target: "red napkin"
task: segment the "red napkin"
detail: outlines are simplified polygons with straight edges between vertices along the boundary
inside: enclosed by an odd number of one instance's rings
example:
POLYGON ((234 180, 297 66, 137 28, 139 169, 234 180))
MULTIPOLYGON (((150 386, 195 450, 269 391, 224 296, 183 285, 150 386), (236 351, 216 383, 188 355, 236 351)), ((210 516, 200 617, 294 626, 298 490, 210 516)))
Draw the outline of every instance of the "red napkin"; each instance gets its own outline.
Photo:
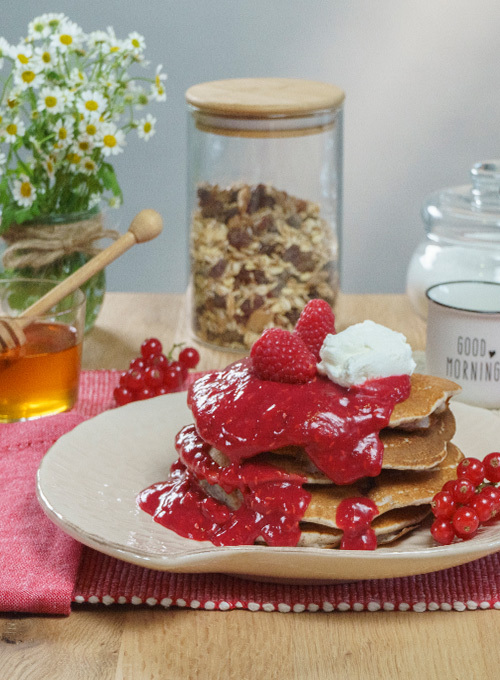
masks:
POLYGON ((45 452, 61 435, 70 430, 85 419, 77 411, 43 418, 25 423, 4 424, 0 426, 0 611, 69 614, 71 598, 81 553, 81 544, 69 537, 52 523, 41 510, 35 495, 37 469, 45 452))

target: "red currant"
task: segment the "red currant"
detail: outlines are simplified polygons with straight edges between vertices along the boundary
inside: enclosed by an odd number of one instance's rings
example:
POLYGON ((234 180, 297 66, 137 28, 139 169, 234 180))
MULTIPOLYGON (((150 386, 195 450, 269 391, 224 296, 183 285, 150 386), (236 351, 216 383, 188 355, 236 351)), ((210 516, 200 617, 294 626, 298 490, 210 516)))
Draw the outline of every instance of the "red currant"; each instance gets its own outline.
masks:
POLYGON ((483 482, 485 474, 485 466, 478 458, 467 457, 462 460, 457 467, 457 479, 469 479, 474 485, 478 485, 483 482))
POLYGON ((451 494, 456 502, 464 504, 468 503, 474 495, 476 490, 475 485, 468 479, 465 478, 456 480, 452 489, 451 494))
POLYGON ((143 370, 146 366, 146 363, 143 358, 138 357, 136 358, 130 362, 129 367, 131 369, 143 370))
POLYGON ((134 396, 132 392, 124 386, 119 386, 114 389, 113 394, 115 401, 118 406, 122 406, 129 403, 133 401, 134 396))
POLYGON ((463 539, 467 539, 471 538, 476 534, 480 522, 476 512, 468 506, 459 507, 454 514, 452 520, 453 527, 457 536, 463 539))
POLYGON ((162 386, 156 388, 155 391, 155 396, 160 396, 171 393, 171 391, 167 386, 163 385, 160 385, 162 386))
POLYGON ((171 362, 164 353, 149 356, 147 361, 148 365, 164 370, 170 366, 171 362))
POLYGON ((455 532, 452 524, 449 520, 442 518, 437 518, 432 524, 430 530, 433 537, 438 543, 445 545, 451 544, 455 536, 455 532))
POLYGON ((142 370, 134 369, 130 369, 126 372, 126 376, 124 379, 124 386, 133 391, 137 391, 141 389, 145 386, 145 382, 144 373, 142 370))
POLYGON ((493 514, 499 513, 500 509, 500 489, 496 487, 490 485, 486 485, 481 491, 479 495, 483 496, 488 497, 492 500, 493 506, 493 514))
POLYGON ((153 388, 146 386, 137 392, 136 396, 137 400, 145 400, 153 397, 156 396, 155 391, 153 388))
POLYGON ((179 361, 173 361, 170 366, 170 367, 174 367, 178 370, 179 370, 182 376, 182 381, 186 380, 186 379, 188 375, 188 368, 183 364, 179 361))
POLYGON ((450 520, 457 507, 457 503, 451 493, 443 490, 435 495, 431 503, 432 512, 436 518, 444 519, 446 518, 450 520))
POLYGON ((478 517, 480 522, 485 522, 489 520, 493 516, 494 510, 494 501, 488 494, 484 494, 481 492, 474 497, 470 503, 471 509, 475 511, 478 517))
POLYGON ((153 366, 148 366, 144 371, 144 379, 147 387, 156 388, 160 387, 163 383, 164 377, 163 371, 153 366))
POLYGON ((145 358, 153 354, 162 354, 162 345, 160 341, 156 338, 149 338, 144 341, 141 346, 140 351, 143 358, 145 358))
POLYGON ((489 454, 485 457, 483 462, 485 470, 485 476, 487 480, 496 483, 500 482, 500 453, 494 452, 489 454))
POLYGON ((180 364, 175 365, 173 364, 168 367, 164 373, 164 385, 169 388, 175 389, 181 386, 184 380, 180 364))
POLYGON ((188 369, 196 367, 199 361, 200 357, 199 352, 195 348, 191 347, 185 347, 179 354, 178 360, 188 369))

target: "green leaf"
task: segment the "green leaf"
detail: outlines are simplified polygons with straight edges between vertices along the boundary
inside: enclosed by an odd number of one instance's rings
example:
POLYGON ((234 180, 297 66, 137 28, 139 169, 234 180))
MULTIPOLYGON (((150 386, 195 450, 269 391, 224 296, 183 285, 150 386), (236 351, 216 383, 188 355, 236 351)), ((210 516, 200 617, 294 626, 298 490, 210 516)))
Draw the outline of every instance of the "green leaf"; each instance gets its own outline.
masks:
POLYGON ((118 197, 123 198, 121 190, 117 180, 115 172, 112 166, 108 163, 102 163, 102 164, 97 174, 102 183, 105 188, 111 191, 114 195, 118 197))

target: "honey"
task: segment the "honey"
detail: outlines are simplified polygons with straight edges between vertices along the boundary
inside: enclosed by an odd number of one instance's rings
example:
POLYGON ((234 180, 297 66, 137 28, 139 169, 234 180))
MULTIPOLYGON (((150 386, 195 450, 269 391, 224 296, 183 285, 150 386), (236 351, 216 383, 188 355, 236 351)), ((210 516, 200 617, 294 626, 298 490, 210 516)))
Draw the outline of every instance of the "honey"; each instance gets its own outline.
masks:
POLYGON ((0 423, 24 420, 65 411, 71 408, 77 400, 82 346, 76 329, 64 324, 49 322, 35 321, 24 329, 26 343, 21 346, 0 354, 0 423))

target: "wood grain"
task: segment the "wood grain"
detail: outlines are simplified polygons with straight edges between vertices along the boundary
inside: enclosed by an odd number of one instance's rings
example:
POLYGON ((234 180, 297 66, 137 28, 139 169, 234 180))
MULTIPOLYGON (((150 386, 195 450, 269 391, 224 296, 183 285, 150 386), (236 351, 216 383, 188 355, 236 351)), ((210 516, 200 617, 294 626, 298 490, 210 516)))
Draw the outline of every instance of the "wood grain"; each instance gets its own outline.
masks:
MULTIPOLYGON (((286 614, 242 611, 214 612, 77 604, 69 617, 0 616, 0 680, 210 680, 337 680, 445 680, 493 680, 499 677, 500 611, 434 612, 347 612, 286 614)), ((171 342, 192 341, 183 295, 108 293, 98 324, 85 338, 84 368, 125 368, 146 336, 158 336, 167 347, 171 342)), ((336 306, 337 328, 369 318, 405 333, 415 350, 425 348, 425 324, 413 314, 405 296, 341 295, 336 306)), ((202 355, 201 368, 221 367, 239 355, 198 346, 202 355)))

